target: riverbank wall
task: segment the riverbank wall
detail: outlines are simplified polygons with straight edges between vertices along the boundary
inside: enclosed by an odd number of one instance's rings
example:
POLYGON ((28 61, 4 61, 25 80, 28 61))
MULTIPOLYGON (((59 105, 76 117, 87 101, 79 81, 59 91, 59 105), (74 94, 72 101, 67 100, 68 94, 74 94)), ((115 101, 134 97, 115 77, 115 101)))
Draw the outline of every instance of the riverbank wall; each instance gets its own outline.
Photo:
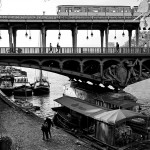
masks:
POLYGON ((10 107, 11 107, 19 111, 23 111, 24 113, 28 114, 36 119, 41 122, 45 121, 44 120, 44 118, 41 118, 35 114, 31 111, 28 110, 27 112, 27 110, 22 108, 17 105, 10 99, 1 91, 0 92, 0 99, 10 107))

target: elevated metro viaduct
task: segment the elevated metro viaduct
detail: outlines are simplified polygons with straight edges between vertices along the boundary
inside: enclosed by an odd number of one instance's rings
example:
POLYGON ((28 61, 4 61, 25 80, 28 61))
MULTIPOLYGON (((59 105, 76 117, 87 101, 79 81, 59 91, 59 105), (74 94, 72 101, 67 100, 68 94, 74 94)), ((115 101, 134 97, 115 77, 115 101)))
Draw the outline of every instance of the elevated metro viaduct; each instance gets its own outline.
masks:
POLYGON ((72 47, 77 47, 77 36, 78 30, 99 30, 100 32, 100 38, 101 36, 100 45, 100 46, 103 51, 103 47, 109 48, 108 47, 108 40, 109 30, 128 30, 129 43, 129 47, 131 47, 131 43, 132 31, 136 29, 136 45, 138 48, 139 40, 139 25, 140 21, 139 20, 140 18, 134 21, 133 20, 138 16, 124 16, 122 13, 122 16, 70 16, 60 16, 56 15, 52 16, 48 15, 0 15, 0 30, 8 30, 9 36, 9 47, 16 47, 16 42, 17 30, 39 30, 41 31, 42 39, 42 47, 46 47, 46 31, 49 30, 71 30, 72 32, 72 47), (104 33, 105 35, 105 47, 104 44, 104 33))
MULTIPOLYGON (((59 52, 48 53, 48 48, 44 49, 44 53, 41 53, 41 48, 22 48, 22 53, 5 53, 10 48, 0 48, 0 65, 15 66, 27 67, 32 68, 40 69, 56 73, 67 76, 72 80, 81 80, 85 83, 90 80, 93 84, 97 85, 101 83, 106 86, 111 85, 116 88, 123 88, 128 85, 150 78, 150 49, 138 48, 131 48, 131 49, 124 47, 120 48, 119 52, 116 53, 116 48, 109 48, 103 53, 100 48, 76 48, 76 53, 74 53, 73 48, 68 48, 63 47, 59 52), (84 51, 81 53, 81 49, 84 51)), ((20 49, 19 47, 15 50, 20 49)), ((55 50, 55 48, 52 49, 55 50)))

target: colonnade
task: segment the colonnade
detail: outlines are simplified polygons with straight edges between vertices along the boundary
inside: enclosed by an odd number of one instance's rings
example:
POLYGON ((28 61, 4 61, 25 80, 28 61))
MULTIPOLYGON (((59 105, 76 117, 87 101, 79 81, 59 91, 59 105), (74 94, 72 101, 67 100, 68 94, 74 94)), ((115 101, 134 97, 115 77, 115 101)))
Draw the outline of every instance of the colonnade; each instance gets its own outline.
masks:
MULTIPOLYGON (((100 37, 101 49, 103 52, 104 42, 104 32, 105 34, 105 47, 108 48, 108 44, 109 38, 108 40, 109 34, 109 28, 108 26, 104 29, 100 29, 100 37)), ((16 47, 16 41, 17 31, 15 28, 14 30, 12 26, 10 26, 8 30, 9 36, 9 44, 10 48, 16 47)), ((77 37, 78 31, 77 26, 74 26, 71 31, 72 31, 72 46, 74 49, 74 51, 77 46, 77 37)), ((46 47, 46 28, 45 26, 41 26, 41 30, 42 42, 42 46, 43 48, 46 47)), ((131 48, 131 42, 132 34, 132 30, 130 29, 128 29, 128 34, 129 44, 129 48, 131 48)), ((140 46, 139 45, 139 28, 137 28, 136 31, 136 47, 140 46)))

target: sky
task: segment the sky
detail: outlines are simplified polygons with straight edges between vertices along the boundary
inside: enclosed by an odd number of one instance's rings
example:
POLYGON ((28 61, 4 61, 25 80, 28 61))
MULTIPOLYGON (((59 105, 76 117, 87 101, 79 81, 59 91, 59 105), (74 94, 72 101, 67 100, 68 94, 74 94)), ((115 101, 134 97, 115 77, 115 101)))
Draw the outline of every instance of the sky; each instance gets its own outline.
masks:
MULTIPOLYGON (((42 15, 44 10, 45 11, 45 15, 56 15, 58 5, 109 5, 117 5, 134 6, 138 6, 140 2, 140 0, 1 0, 0 16, 1 15, 42 15)), ((72 40, 71 31, 61 31, 61 35, 62 35, 60 40, 58 40, 58 31, 52 31, 48 30, 46 39, 47 41, 47 48, 51 42, 53 47, 56 47, 57 42, 59 42, 61 47, 72 47, 72 40)), ((77 47, 100 47, 100 31, 97 30, 93 31, 94 35, 93 37, 90 37, 90 32, 92 31, 88 30, 89 37, 88 41, 86 38, 87 34, 87 31, 78 31, 78 39, 77 43, 78 43, 77 47)), ((32 39, 28 40, 30 39, 25 37, 25 31, 17 31, 17 47, 39 47, 40 45, 40 36, 39 31, 31 31, 31 35, 32 39)), ((117 39, 115 40, 114 38, 115 34, 115 30, 109 32, 109 42, 113 42, 114 43, 119 42, 120 46, 121 45, 125 44, 123 43, 128 40, 128 34, 126 30, 125 32, 125 37, 122 37, 122 31, 116 31, 117 39)), ((9 46, 9 42, 8 31, 1 31, 2 40, 0 42, 0 47, 7 47, 9 46)), ((134 31, 133 34, 134 36, 134 31)))

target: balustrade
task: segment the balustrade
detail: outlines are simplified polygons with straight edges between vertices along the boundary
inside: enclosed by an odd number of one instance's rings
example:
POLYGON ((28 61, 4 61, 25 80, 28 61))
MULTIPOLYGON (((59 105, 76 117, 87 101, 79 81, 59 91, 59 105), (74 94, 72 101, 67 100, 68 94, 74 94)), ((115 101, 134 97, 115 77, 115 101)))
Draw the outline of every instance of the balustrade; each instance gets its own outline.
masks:
POLYGON ((93 16, 79 16, 80 15, 73 16, 69 16, 53 15, 0 15, 0 20, 7 20, 5 21, 12 20, 60 20, 58 19, 65 20, 91 20, 91 17, 94 19, 92 20, 98 20, 102 19, 100 20, 104 19, 105 20, 109 18, 111 20, 116 20, 120 19, 123 20, 121 19, 129 20, 133 20, 133 17, 131 16, 122 16, 116 15, 115 17, 112 13, 112 16, 111 14, 108 16, 97 16, 91 15, 93 16))
POLYGON ((48 55, 57 54, 90 54, 121 54, 125 55, 126 54, 150 54, 150 49, 148 46, 147 48, 143 47, 130 47, 132 48, 126 47, 120 47, 118 51, 117 52, 115 47, 110 47, 108 48, 104 47, 102 52, 102 50, 101 47, 79 47, 75 48, 71 47, 62 47, 58 49, 57 47, 53 47, 51 51, 49 47, 41 48, 43 47, 18 47, 14 48, 4 47, 0 47, 0 54, 50 54, 48 55))

